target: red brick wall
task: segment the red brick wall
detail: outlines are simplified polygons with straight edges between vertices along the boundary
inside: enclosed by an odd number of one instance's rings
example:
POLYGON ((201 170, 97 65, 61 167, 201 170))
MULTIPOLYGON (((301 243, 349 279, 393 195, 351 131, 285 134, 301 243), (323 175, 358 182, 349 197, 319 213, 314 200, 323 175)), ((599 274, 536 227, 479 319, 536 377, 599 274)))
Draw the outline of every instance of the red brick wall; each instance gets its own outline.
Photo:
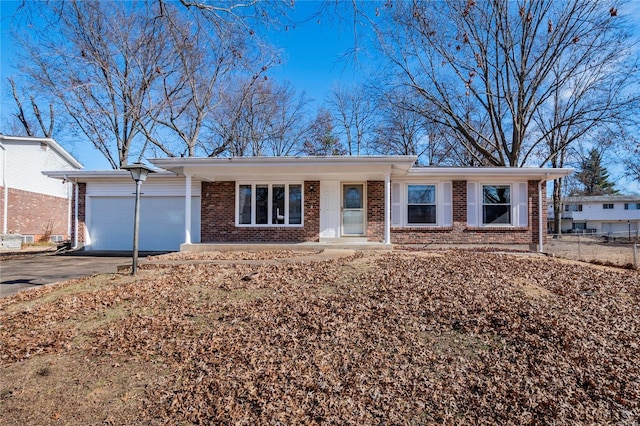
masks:
POLYGON ((367 217, 366 232, 367 240, 373 242, 384 242, 385 210, 384 211, 385 203, 384 201, 385 195, 384 189, 385 181, 367 181, 367 217))
MULTIPOLYGON (((437 228, 405 227, 394 227, 391 231, 391 239, 394 244, 427 244, 431 243, 440 244, 450 243, 457 244, 538 244, 538 220, 539 214, 537 181, 528 181, 529 218, 527 227, 493 228, 476 227, 472 228, 467 226, 467 181, 453 181, 452 192, 453 226, 437 228)), ((543 196, 543 223, 546 223, 546 197, 543 196)), ((543 184, 542 192, 546 195, 546 185, 543 184)))
POLYGON ((539 212, 542 211, 542 217, 543 245, 547 240, 547 236, 546 232, 547 226, 547 220, 548 210, 546 192, 546 182, 542 182, 542 209, 540 210, 538 191, 538 181, 529 181, 528 184, 529 206, 529 223, 532 224, 532 244, 539 244, 539 231, 540 217, 539 212))
MULTIPOLYGON (((78 242, 81 245, 85 240, 85 234, 86 224, 85 220, 86 216, 86 183, 78 183, 78 242)), ((75 187, 73 188, 72 203, 72 219, 71 217, 72 225, 72 233, 71 237, 72 239, 75 232, 75 187)))
POLYGON ((254 242, 258 243, 299 242, 319 242, 319 203, 320 185, 319 181, 304 181, 304 227, 267 226, 261 227, 235 227, 235 205, 236 199, 235 194, 236 184, 233 180, 224 182, 202 182, 201 212, 201 239, 202 243, 213 242, 254 242))
POLYGON ((34 235, 34 240, 38 241, 51 229, 51 235, 62 235, 67 239, 68 225, 68 212, 69 200, 63 198, 16 189, 12 188, 8 188, 8 214, 7 229, 8 233, 15 233, 25 235, 34 235))

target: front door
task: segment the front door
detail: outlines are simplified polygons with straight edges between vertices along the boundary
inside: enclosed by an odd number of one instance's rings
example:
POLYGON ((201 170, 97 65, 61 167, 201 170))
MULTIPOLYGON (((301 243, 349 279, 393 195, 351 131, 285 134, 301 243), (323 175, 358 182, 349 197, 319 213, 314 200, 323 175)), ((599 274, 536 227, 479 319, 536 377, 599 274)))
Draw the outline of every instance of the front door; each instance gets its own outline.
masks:
POLYGON ((365 232, 365 219, 364 184, 342 184, 342 236, 362 236, 365 232))

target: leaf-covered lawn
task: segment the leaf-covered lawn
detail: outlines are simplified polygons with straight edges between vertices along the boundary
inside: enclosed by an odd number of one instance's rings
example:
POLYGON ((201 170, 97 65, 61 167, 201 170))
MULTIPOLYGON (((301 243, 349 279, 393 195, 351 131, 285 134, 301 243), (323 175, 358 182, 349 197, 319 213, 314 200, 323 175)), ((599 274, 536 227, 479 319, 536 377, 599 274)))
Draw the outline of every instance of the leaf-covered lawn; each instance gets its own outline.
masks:
POLYGON ((640 423, 640 273, 599 268, 536 257, 458 251, 379 254, 365 253, 338 260, 261 265, 196 264, 147 267, 136 279, 125 275, 99 276, 22 293, 0 301, 0 423, 41 424, 49 422, 80 423, 209 424, 213 423, 264 424, 465 424, 613 423, 630 425, 640 423), (46 389, 58 386, 54 396, 46 389))

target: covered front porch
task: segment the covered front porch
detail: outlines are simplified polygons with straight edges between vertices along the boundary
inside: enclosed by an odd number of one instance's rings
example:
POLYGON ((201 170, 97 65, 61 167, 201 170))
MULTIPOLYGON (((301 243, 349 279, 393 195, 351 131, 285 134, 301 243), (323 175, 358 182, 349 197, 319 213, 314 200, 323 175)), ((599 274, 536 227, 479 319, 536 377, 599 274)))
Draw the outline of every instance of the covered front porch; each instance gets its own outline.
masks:
POLYGON ((185 200, 190 199, 193 179, 202 183, 201 227, 200 244, 193 244, 191 224, 191 205, 185 202, 185 237, 180 251, 229 250, 246 250, 250 247, 289 244, 296 249, 330 247, 350 247, 360 249, 391 249, 391 175, 396 174, 405 175, 417 159, 409 156, 391 156, 369 157, 354 157, 167 158, 150 160, 154 165, 185 177, 185 200))

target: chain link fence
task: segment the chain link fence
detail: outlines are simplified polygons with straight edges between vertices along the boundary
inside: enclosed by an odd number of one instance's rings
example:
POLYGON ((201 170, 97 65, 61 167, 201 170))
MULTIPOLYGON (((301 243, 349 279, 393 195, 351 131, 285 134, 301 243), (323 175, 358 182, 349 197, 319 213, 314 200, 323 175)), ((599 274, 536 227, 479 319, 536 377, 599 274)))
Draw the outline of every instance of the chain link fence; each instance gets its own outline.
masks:
POLYGON ((568 234, 549 234, 544 251, 553 256, 574 260, 633 269, 638 269, 638 245, 640 245, 640 238, 636 230, 629 232, 612 232, 604 233, 588 232, 568 234))

